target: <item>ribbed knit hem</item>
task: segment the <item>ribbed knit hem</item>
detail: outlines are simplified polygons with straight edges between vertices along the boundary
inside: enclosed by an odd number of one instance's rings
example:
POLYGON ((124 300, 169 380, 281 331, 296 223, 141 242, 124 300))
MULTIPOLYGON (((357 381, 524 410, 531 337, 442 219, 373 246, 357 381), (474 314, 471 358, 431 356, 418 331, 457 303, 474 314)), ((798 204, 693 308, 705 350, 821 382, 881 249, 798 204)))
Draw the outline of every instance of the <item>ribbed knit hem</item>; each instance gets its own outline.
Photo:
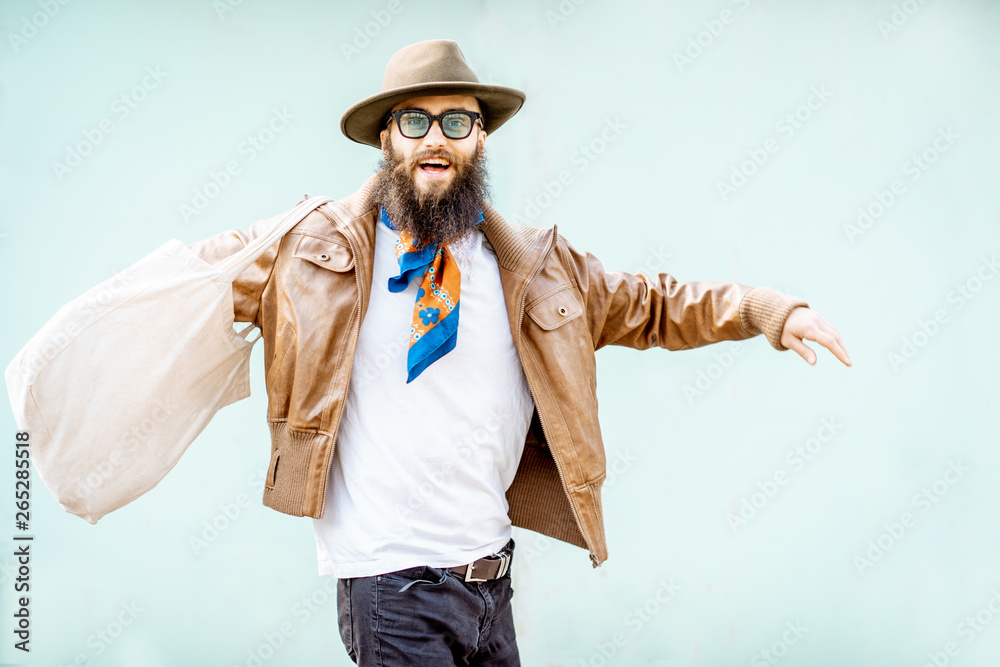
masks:
POLYGON ((264 484, 263 505, 286 514, 322 518, 322 499, 326 491, 327 471, 324 467, 327 452, 332 445, 332 438, 325 434, 289 430, 286 421, 269 421, 271 436, 271 460, 268 472, 268 483, 264 484))
POLYGON ((808 303, 800 298, 789 296, 767 287, 756 287, 749 291, 740 302, 739 313, 741 326, 752 335, 764 334, 768 341, 776 350, 783 351, 789 349, 781 344, 780 340, 786 319, 793 309, 800 306, 808 307, 808 303))

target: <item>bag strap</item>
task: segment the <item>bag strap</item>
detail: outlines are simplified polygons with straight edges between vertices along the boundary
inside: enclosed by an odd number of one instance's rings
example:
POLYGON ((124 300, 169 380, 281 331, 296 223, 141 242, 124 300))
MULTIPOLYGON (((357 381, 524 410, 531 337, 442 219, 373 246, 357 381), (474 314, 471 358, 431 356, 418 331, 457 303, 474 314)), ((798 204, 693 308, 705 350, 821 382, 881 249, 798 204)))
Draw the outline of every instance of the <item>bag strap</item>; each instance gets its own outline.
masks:
POLYGON ((324 203, 333 202, 331 198, 322 196, 309 198, 299 203, 265 233, 257 237, 239 252, 217 263, 215 267, 226 274, 230 281, 235 281, 236 277, 255 262, 264 252, 315 209, 324 203))
POLYGON ((337 211, 341 217, 339 224, 343 224, 345 220, 346 221, 352 220, 352 216, 343 205, 336 201, 330 200, 331 207, 337 211))

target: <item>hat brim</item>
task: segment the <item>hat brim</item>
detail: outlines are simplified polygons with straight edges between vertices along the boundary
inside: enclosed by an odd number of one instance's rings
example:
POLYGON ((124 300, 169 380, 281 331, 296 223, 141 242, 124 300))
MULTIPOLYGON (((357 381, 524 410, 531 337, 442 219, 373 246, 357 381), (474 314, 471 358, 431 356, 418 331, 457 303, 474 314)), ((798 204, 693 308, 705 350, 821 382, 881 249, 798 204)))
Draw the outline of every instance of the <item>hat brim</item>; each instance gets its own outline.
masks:
POLYGON ((340 127, 345 136, 356 142, 381 149, 380 132, 384 127, 384 120, 393 106, 409 98, 433 95, 460 95, 465 94, 475 96, 480 102, 484 116, 484 128, 487 133, 492 133, 519 111, 525 100, 525 93, 517 89, 503 86, 465 82, 432 82, 411 85, 382 92, 364 99, 348 108, 341 118, 340 127))

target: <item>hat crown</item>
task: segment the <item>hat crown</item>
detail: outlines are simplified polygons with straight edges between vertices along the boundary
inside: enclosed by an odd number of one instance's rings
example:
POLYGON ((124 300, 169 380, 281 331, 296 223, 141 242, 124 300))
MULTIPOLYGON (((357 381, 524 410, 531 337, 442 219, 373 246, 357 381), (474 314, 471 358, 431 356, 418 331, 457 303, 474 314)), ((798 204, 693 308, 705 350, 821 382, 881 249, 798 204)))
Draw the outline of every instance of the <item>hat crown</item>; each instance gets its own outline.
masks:
POLYGON ((395 53, 387 65, 383 79, 382 90, 386 91, 407 86, 439 82, 465 82, 476 83, 480 81, 467 63, 457 43, 452 40, 428 40, 407 46, 395 53))
POLYGON ((483 129, 490 135, 509 120, 523 105, 525 98, 524 92, 514 88, 492 84, 481 83, 466 61, 456 42, 449 40, 427 40, 404 47, 392 56, 385 70, 381 92, 364 98, 347 109, 341 117, 340 130, 351 140, 381 149, 381 133, 385 128, 393 106, 413 98, 429 96, 470 95, 477 99, 483 114, 483 129))

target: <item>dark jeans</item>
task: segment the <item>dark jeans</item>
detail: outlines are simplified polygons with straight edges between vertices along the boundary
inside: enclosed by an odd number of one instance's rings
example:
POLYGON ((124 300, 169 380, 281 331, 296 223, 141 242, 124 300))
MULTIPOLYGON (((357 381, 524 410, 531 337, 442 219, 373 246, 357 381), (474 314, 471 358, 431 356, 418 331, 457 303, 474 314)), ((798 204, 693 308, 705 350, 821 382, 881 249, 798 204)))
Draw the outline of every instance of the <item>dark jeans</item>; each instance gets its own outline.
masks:
POLYGON ((498 579, 482 582, 465 582, 463 577, 446 568, 419 566, 382 575, 338 580, 338 615, 341 638, 352 660, 362 667, 394 667, 407 665, 508 667, 520 665, 510 602, 513 593, 509 571, 498 579))

